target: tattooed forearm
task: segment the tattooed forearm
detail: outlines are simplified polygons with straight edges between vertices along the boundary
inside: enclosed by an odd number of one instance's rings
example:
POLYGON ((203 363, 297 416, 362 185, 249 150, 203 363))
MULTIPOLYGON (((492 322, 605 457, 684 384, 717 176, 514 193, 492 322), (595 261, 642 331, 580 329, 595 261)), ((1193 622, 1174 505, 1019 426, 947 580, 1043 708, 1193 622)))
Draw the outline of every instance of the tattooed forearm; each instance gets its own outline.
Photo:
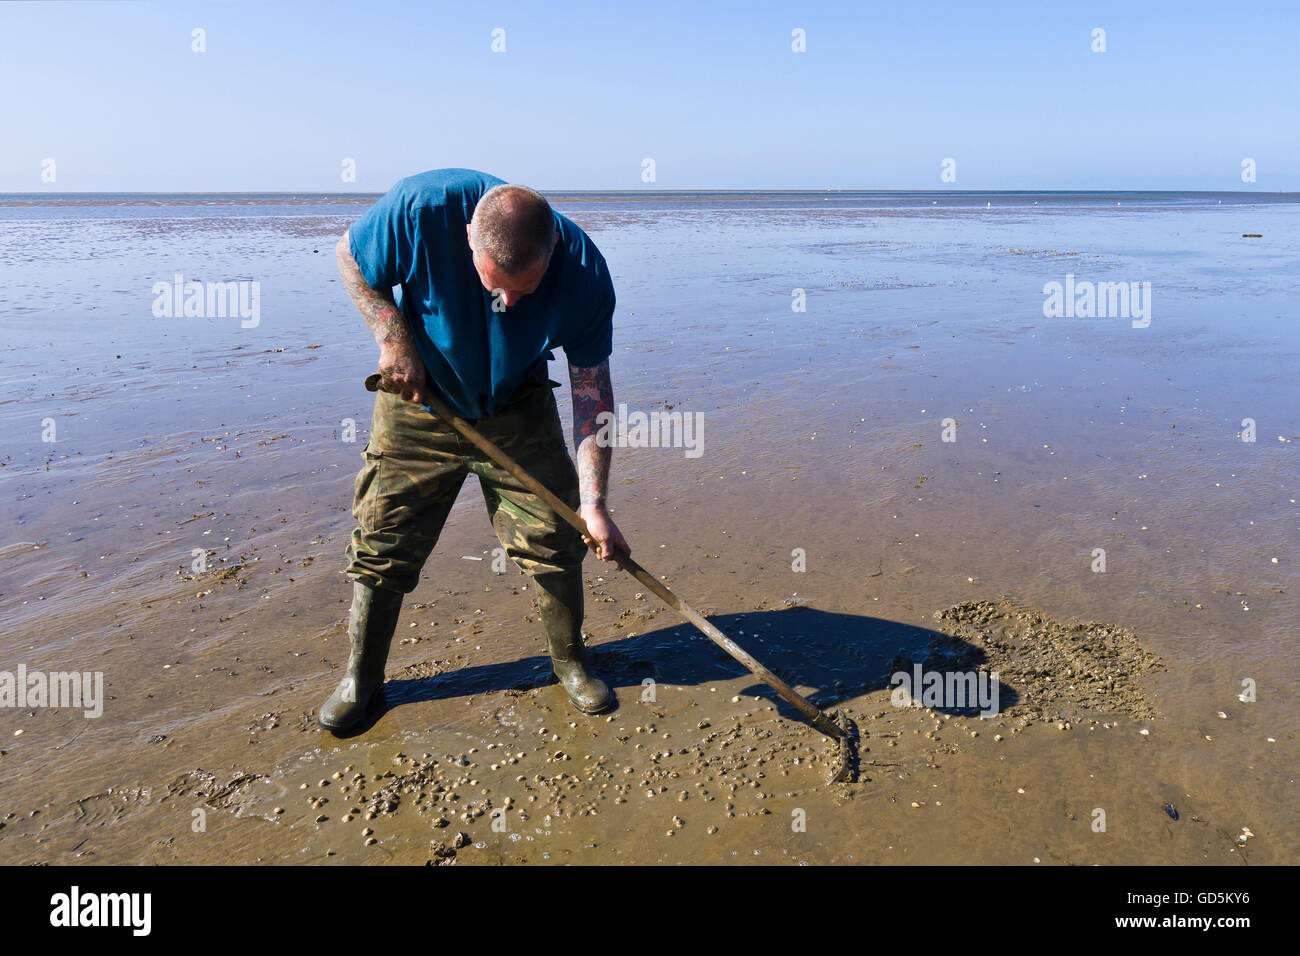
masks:
POLYGON ((596 438, 599 427, 598 416, 603 412, 613 413, 613 394, 608 360, 596 366, 583 368, 569 364, 573 407, 574 436, 581 505, 605 505, 612 450, 608 442, 602 445, 596 438))
POLYGON ((407 322, 388 291, 375 290, 366 283, 350 250, 349 233, 345 233, 336 246, 336 258, 339 271, 344 287, 367 323, 380 347, 408 344, 413 341, 407 322))

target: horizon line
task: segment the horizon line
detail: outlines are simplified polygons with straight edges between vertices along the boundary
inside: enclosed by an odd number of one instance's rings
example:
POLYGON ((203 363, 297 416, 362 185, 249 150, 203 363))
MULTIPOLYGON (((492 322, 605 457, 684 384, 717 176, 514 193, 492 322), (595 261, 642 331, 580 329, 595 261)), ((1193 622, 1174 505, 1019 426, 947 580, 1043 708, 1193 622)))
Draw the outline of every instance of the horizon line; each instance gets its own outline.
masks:
MULTIPOLYGON (((787 188, 778 187, 746 188, 684 187, 668 189, 608 189, 577 187, 535 187, 539 191, 560 194, 582 194, 661 195, 706 193, 729 194, 779 193, 821 195, 828 193, 911 193, 933 195, 977 195, 993 193, 1055 194, 1190 193, 1260 195, 1300 195, 1300 190, 1222 189, 1196 188, 1113 188, 1109 187, 1023 188, 1001 187, 930 189, 924 188, 853 187, 787 188)), ((286 189, 226 190, 48 190, 0 191, 0 195, 32 197, 108 195, 141 196, 262 196, 299 194, 318 196, 383 196, 388 190, 340 190, 286 189)))

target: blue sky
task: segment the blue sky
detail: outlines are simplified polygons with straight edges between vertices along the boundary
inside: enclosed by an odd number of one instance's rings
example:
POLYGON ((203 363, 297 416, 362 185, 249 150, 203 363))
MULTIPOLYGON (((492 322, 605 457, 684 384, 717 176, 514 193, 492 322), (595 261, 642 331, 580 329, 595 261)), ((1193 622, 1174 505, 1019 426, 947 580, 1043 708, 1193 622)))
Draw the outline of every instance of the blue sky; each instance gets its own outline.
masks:
POLYGON ((384 190, 403 175, 440 166, 470 166, 543 188, 1055 188, 1300 190, 1300 2, 985 2, 593 3, 281 2, 61 2, 0 4, 0 191, 384 190), (806 30, 807 53, 791 52, 791 30, 806 30), (1241 182, 1241 162, 1256 160, 1257 183, 1241 182), (956 183, 939 180, 944 158, 956 160, 956 183), (206 31, 206 53, 192 52, 192 29, 206 31), (1092 30, 1106 30, 1106 53, 1092 52, 1092 30), (505 29, 506 52, 491 52, 493 29, 505 29), (343 159, 356 160, 356 183, 341 180, 343 159), (655 160, 654 186, 642 182, 642 160, 655 160), (56 182, 40 181, 45 158, 55 159, 56 182))

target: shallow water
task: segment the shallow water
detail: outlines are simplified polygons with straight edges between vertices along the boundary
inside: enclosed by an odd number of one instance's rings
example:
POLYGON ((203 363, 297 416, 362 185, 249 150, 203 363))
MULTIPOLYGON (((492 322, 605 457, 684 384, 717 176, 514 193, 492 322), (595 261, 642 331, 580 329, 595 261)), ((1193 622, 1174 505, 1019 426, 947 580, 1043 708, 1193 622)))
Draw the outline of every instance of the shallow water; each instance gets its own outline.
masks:
MULTIPOLYGON (((479 819, 461 828, 511 859, 741 860, 767 862, 1174 862, 1295 861, 1299 741, 1296 705, 1297 361, 1297 221, 1292 198, 1237 194, 632 196, 558 197, 557 206, 589 231, 610 262, 619 295, 613 365, 617 402, 704 414, 704 455, 689 459, 679 447, 618 450, 613 505, 638 558, 708 614, 751 616, 748 647, 824 705, 843 703, 877 729, 892 722, 914 741, 899 772, 876 769, 848 795, 819 785, 820 738, 781 710, 753 712, 743 724, 808 752, 768 800, 796 802, 823 826, 792 837, 790 811, 726 818, 708 800, 672 838, 667 816, 612 803, 594 817, 572 812, 599 784, 576 783, 546 833, 508 842, 479 819), (1022 780, 991 804, 1008 759, 991 726, 935 733, 925 712, 893 710, 877 670, 950 604, 1007 594, 1048 614, 1123 624, 1166 664, 1149 689, 1159 717, 1147 728, 1002 728, 1022 780), (1044 282, 1151 282, 1150 327, 1134 328, 1128 318, 1044 318, 1044 282), (1095 840, 1087 816, 1101 800, 1126 824, 1095 840), (1169 821, 1163 803, 1199 807, 1204 826, 1169 821), (814 626, 786 627, 788 603, 821 615, 814 626), (1258 683, 1257 702, 1237 701, 1246 678, 1258 683), (1245 417, 1258 425, 1254 444, 1238 439, 1245 417), (1094 548, 1106 549, 1106 573, 1092 572, 1094 548), (791 311, 793 289, 805 290, 806 312, 791 311), (956 420, 956 442, 940 440, 946 418, 956 420)), ((0 472, 7 521, 0 547, 0 669, 103 670, 110 698, 98 720, 53 709, 0 710, 1 857, 17 861, 243 859, 369 859, 374 847, 332 845, 328 823, 268 823, 253 792, 213 804, 176 780, 199 771, 293 784, 328 766, 479 748, 547 724, 544 746, 635 764, 636 748, 567 714, 551 688, 523 577, 491 571, 492 540, 476 488, 466 491, 412 601, 436 606, 405 611, 388 672, 395 706, 363 737, 339 743, 315 731, 311 716, 341 663, 350 490, 370 412, 361 381, 375 361, 370 336, 335 282, 332 242, 364 207, 355 197, 95 198, 95 204, 17 205, 0 196, 0 319, 5 327, 0 472), (179 272, 187 279, 259 281, 261 320, 154 318, 152 287, 179 272), (211 841, 187 840, 189 806, 213 807, 211 841), (211 549, 212 572, 192 574, 193 549, 211 549)), ((589 561, 589 628, 622 702, 608 733, 646 725, 642 679, 660 684, 657 731, 698 743, 698 720, 740 710, 760 688, 620 578, 589 561)), ((427 820, 395 814, 378 845, 398 861, 424 862, 427 820)), ((892 738, 871 736, 866 760, 877 759, 892 738)), ((729 766, 717 789, 757 771, 729 766)), ((513 777, 498 775, 486 797, 499 800, 513 777)), ((692 750, 675 770, 689 775, 703 758, 692 750)))

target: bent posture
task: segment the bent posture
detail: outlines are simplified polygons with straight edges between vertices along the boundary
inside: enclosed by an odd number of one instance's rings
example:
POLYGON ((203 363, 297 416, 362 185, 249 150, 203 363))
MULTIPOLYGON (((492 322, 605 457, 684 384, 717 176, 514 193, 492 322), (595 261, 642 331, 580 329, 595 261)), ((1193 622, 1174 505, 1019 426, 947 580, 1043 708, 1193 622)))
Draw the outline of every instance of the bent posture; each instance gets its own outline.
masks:
POLYGON ((353 515, 358 522, 347 551, 354 594, 347 628, 351 649, 344 678, 318 714, 321 727, 339 734, 357 726, 380 687, 403 596, 413 590, 467 474, 478 476, 491 522, 506 552, 532 579, 553 668, 571 701, 583 713, 599 713, 613 702, 609 688, 588 668, 581 638, 583 607, 581 563, 588 547, 606 560, 629 549, 606 507, 611 448, 597 441, 597 415, 614 409, 609 369, 615 296, 604 258, 586 234, 534 191, 473 170, 443 168, 402 180, 341 237, 336 252, 342 281, 376 338, 382 382, 354 491, 353 515), (431 393, 442 399, 583 516, 591 535, 584 540, 545 503, 469 444, 422 404, 431 393), (572 389, 577 469, 566 448, 546 364, 556 346, 566 352, 572 389))

